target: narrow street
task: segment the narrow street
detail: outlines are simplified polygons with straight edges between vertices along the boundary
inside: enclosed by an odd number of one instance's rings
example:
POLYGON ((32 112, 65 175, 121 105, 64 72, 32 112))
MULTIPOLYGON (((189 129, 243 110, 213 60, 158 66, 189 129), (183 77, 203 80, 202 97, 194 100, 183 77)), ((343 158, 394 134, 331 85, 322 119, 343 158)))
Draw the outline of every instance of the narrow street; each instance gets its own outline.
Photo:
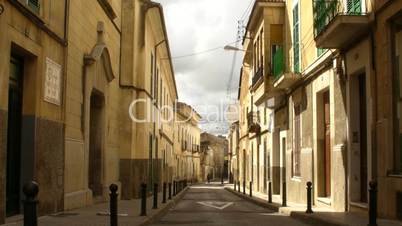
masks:
POLYGON ((182 200, 172 209, 160 221, 153 224, 153 226, 170 225, 188 225, 229 226, 238 225, 245 226, 249 225, 256 226, 263 225, 282 226, 301 226, 306 225, 288 217, 271 211, 248 202, 227 191, 221 186, 218 184, 212 184, 210 185, 202 185, 192 186, 182 200))

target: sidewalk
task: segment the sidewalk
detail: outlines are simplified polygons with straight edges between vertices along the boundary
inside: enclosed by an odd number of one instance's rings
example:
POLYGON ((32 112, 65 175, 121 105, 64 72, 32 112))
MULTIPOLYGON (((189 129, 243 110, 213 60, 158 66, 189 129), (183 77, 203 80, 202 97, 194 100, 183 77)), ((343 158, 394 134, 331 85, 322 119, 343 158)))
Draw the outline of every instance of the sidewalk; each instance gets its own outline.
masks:
MULTIPOLYGON (((88 207, 61 213, 40 217, 38 221, 38 226, 110 226, 110 218, 107 214, 109 213, 109 203, 103 203, 88 207)), ((125 199, 118 202, 118 226, 142 226, 153 222, 161 217, 179 201, 185 194, 188 188, 187 188, 167 202, 166 204, 162 204, 162 193, 159 193, 158 200, 158 209, 156 210, 152 209, 153 203, 153 195, 147 199, 147 212, 148 216, 144 217, 139 216, 140 214, 140 207, 141 203, 140 199, 126 201, 125 199)), ((22 217, 21 219, 15 222, 6 223, 4 226, 23 226, 22 217)))
MULTIPOLYGON (((282 199, 278 196, 273 196, 273 203, 267 203, 268 196, 264 194, 257 192, 253 191, 253 195, 252 199, 249 195, 249 189, 246 188, 246 195, 243 195, 243 187, 241 187, 241 193, 234 191, 234 184, 229 184, 225 186, 225 189, 231 192, 256 204, 275 211, 282 214, 286 215, 299 220, 305 223, 316 226, 323 226, 321 225, 330 226, 367 226, 368 222, 368 218, 360 216, 355 214, 342 212, 335 212, 330 209, 313 207, 314 214, 306 214, 306 205, 299 204, 287 202, 287 207, 281 207, 282 199)), ((378 226, 402 226, 402 222, 380 219, 378 221, 378 226)))

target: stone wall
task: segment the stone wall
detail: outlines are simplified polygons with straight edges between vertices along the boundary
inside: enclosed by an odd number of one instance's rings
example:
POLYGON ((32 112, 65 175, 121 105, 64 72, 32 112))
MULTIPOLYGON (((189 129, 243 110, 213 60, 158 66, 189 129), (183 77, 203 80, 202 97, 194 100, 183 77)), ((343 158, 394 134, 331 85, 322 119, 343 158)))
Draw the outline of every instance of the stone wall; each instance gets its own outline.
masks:
POLYGON ((37 118, 36 139, 36 161, 35 180, 39 183, 40 191, 38 195, 39 203, 39 214, 59 212, 64 210, 64 148, 64 127, 62 123, 48 120, 41 118, 37 118))

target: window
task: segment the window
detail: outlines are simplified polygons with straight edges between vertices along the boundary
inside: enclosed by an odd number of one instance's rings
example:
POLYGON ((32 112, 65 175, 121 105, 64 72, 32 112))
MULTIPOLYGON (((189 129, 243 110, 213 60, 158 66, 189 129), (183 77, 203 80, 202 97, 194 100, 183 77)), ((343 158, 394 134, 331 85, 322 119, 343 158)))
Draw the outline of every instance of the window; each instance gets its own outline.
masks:
POLYGON ((160 77, 160 82, 159 85, 160 83, 159 97, 160 95, 159 100, 159 106, 161 107, 162 104, 161 103, 163 99, 162 98, 162 91, 163 87, 162 74, 160 77))
POLYGON ((347 13, 350 14, 354 14, 358 15, 361 14, 362 10, 361 4, 361 0, 347 0, 347 13))
POLYGON ((153 79, 154 75, 154 56, 151 52, 151 67, 150 74, 151 72, 150 81, 150 95, 153 95, 154 91, 153 92, 154 88, 154 80, 153 82, 154 78, 153 79))
POLYGON ((402 17, 394 21, 392 28, 393 49, 394 81, 396 82, 393 82, 394 86, 393 98, 394 108, 393 112, 394 118, 394 147, 394 171, 399 174, 402 173, 402 17))
POLYGON ((300 168, 301 158, 300 160, 301 148, 301 119, 300 121, 301 115, 301 106, 299 105, 294 107, 294 126, 293 131, 294 129, 294 135, 293 140, 294 146, 292 154, 292 176, 295 177, 300 177, 301 175, 300 168))
POLYGON ((320 57, 324 52, 325 54, 326 49, 321 48, 317 48, 317 56, 320 57))
POLYGON ((260 59, 260 63, 259 66, 262 70, 264 63, 263 65, 264 53, 264 42, 263 29, 261 29, 260 34, 260 57, 259 55, 260 59))
POLYGON ((299 6, 299 2, 297 2, 293 9, 293 47, 294 59, 293 66, 294 72, 300 72, 300 23, 299 6))
POLYGON ((40 1, 38 0, 27 0, 27 4, 30 9, 34 12, 38 14, 40 10, 40 1))
POLYGON ((154 93, 154 98, 156 99, 156 103, 158 103, 158 98, 159 86, 158 88, 159 84, 158 85, 159 81, 159 70, 157 67, 156 72, 155 86, 154 93))
POLYGON ((264 164, 265 168, 264 173, 264 186, 265 190, 266 188, 267 183, 266 183, 268 180, 268 172, 269 168, 268 163, 267 146, 267 140, 265 137, 263 144, 264 160, 264 164))

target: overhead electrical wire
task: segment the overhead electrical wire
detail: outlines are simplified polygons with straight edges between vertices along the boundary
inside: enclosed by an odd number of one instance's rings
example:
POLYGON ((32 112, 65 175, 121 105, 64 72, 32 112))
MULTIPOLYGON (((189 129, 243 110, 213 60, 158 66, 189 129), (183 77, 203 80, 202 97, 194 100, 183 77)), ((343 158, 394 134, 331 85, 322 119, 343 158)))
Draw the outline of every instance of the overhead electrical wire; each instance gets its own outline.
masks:
POLYGON ((246 17, 249 12, 250 14, 250 12, 255 1, 256 0, 251 0, 248 6, 241 17, 240 20, 244 20, 246 17))
MULTIPOLYGON (((214 48, 208 49, 201 51, 187 54, 183 55, 182 55, 171 57, 172 60, 186 58, 192 57, 208 53, 223 49, 224 49, 225 46, 219 46, 214 48)), ((226 44, 229 45, 234 44, 240 42, 240 40, 237 40, 237 41, 226 44)), ((163 58, 163 60, 169 59, 167 58, 163 58)))

